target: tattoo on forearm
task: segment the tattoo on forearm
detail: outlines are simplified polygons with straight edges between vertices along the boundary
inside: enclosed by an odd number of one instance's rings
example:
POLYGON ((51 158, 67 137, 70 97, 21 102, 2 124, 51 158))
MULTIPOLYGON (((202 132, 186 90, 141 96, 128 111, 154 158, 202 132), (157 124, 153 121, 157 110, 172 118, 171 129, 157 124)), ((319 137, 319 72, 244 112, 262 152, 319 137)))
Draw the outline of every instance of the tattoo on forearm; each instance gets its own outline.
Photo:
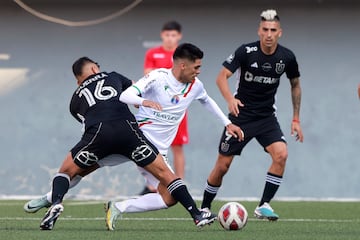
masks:
POLYGON ((298 78, 296 78, 291 80, 292 91, 291 92, 292 96, 293 110, 295 115, 299 115, 300 111, 301 99, 301 90, 300 83, 298 78))
POLYGON ((293 89, 292 93, 292 97, 293 109, 295 114, 299 115, 301 102, 301 91, 298 87, 297 89, 293 89))

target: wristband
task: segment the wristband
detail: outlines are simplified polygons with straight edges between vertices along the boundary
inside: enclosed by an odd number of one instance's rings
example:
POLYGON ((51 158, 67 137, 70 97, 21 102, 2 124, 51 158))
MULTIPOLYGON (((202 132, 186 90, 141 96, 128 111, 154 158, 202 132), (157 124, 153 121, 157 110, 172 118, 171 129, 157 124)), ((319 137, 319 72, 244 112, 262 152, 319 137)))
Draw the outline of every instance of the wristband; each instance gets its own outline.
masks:
POLYGON ((299 123, 300 123, 300 120, 296 119, 293 119, 292 122, 299 123))

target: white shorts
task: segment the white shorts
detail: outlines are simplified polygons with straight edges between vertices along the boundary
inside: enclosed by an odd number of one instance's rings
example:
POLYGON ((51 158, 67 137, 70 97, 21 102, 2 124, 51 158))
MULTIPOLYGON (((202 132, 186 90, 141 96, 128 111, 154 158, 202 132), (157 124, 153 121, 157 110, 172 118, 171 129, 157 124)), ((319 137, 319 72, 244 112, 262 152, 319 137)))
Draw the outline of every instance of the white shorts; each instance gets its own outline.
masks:
MULTIPOLYGON (((114 166, 119 165, 126 162, 131 161, 130 159, 122 155, 118 154, 114 154, 106 157, 97 162, 101 169, 101 167, 110 166, 114 166)), ((157 189, 160 181, 154 176, 149 172, 143 168, 138 166, 138 170, 140 171, 141 175, 143 175, 146 181, 146 184, 151 186, 157 189)), ((165 162, 169 169, 174 173, 173 169, 172 169, 167 160, 168 160, 167 156, 163 155, 162 155, 165 162)))
POLYGON ((123 155, 117 154, 113 154, 104 158, 97 162, 100 167, 110 166, 114 166, 122 164, 126 162, 131 161, 131 160, 123 155))

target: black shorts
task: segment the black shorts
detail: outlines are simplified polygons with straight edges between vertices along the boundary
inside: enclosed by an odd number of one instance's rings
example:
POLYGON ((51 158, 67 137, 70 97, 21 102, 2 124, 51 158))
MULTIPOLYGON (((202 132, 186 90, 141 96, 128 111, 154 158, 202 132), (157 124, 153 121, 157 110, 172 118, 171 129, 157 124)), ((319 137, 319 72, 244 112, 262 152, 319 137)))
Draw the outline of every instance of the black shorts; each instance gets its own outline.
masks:
POLYGON ((95 164, 106 156, 113 154, 122 154, 135 162, 138 166, 143 167, 153 162, 158 154, 157 148, 148 140, 146 138, 138 127, 137 122, 131 122, 127 120, 115 120, 117 121, 103 122, 87 128, 80 141, 76 146, 72 148, 71 153, 75 163, 82 168, 87 168, 95 164))
POLYGON ((239 142, 237 138, 234 138, 230 135, 226 133, 226 127, 224 130, 220 141, 219 148, 219 153, 223 155, 229 156, 236 155, 240 155, 244 147, 254 138, 261 144, 265 151, 268 146, 275 142, 286 142, 285 138, 275 115, 269 117, 254 121, 244 122, 245 123, 235 124, 240 126, 244 133, 245 137, 244 141, 239 142))

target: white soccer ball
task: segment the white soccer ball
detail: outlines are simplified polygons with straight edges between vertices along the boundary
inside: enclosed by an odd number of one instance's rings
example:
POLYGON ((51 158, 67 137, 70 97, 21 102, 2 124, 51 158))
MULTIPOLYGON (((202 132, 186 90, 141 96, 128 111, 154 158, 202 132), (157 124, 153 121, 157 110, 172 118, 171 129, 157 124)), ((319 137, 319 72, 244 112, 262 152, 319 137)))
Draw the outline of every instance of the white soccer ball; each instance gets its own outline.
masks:
POLYGON ((223 205, 219 211, 218 215, 218 219, 222 227, 227 230, 240 230, 245 227, 246 224, 248 219, 248 214, 246 209, 244 206, 237 202, 229 202, 224 205, 223 205))

